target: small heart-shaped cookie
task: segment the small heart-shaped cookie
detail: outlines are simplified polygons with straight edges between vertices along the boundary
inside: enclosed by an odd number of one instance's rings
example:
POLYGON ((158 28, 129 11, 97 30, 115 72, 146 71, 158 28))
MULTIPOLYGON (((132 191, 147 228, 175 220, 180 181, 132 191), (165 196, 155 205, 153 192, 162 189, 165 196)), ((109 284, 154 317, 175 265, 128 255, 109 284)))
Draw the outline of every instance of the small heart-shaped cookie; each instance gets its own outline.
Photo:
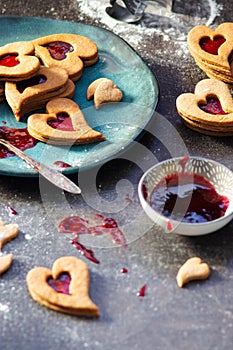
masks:
POLYGON ((18 233, 18 225, 16 224, 7 224, 7 225, 2 221, 0 221, 0 251, 1 251, 4 244, 9 241, 17 237, 18 233))
POLYGON ((86 37, 74 34, 56 34, 36 39, 32 41, 35 46, 35 52, 45 66, 49 67, 54 66, 58 66, 67 70, 70 78, 74 81, 76 81, 81 77, 83 68, 84 66, 88 66, 94 64, 98 59, 98 49, 95 43, 90 39, 86 37))
POLYGON ((45 306, 54 310, 61 312, 80 316, 95 317, 99 316, 99 309, 91 300, 89 296, 89 271, 86 263, 79 259, 73 256, 65 256, 67 257, 62 257, 56 260, 53 265, 52 270, 44 267, 36 267, 29 271, 26 278, 28 289, 33 299, 45 306))
POLYGON ((189 259, 181 266, 179 270, 176 278, 178 286, 181 288, 187 283, 190 281, 195 280, 201 280, 206 279, 209 277, 210 273, 210 269, 208 265, 208 264, 202 262, 202 260, 198 257, 194 257, 189 259))
POLYGON ((194 93, 184 93, 177 97, 176 104, 177 110, 179 114, 184 120, 189 127, 189 122, 192 129, 197 127, 197 131, 203 132, 203 128, 207 132, 215 133, 217 136, 219 131, 223 137, 225 135, 229 136, 229 133, 233 134, 233 100, 228 85, 223 82, 216 79, 203 79, 196 85, 194 93))
POLYGON ((40 67, 40 62, 38 58, 34 56, 34 45, 30 42, 14 42, 1 47, 0 48, 0 80, 17 81, 27 79, 33 75, 40 67))
POLYGON ((121 90, 116 86, 112 80, 105 78, 99 78, 90 84, 87 90, 87 99, 89 100, 93 98, 94 96, 94 104, 97 110, 98 109, 99 109, 101 104, 109 102, 120 102, 122 99, 123 95, 121 90))
POLYGON ((28 121, 28 131, 30 135, 39 140, 54 145, 62 145, 85 144, 102 141, 106 138, 99 132, 92 129, 86 121, 78 105, 72 100, 65 98, 56 98, 48 102, 46 106, 47 114, 34 114, 29 116, 28 121), (58 119, 60 115, 64 116, 64 113, 68 118, 68 120, 64 117, 61 124, 58 119))
POLYGON ((12 263, 13 259, 13 255, 12 254, 8 254, 6 255, 0 255, 0 275, 7 271, 10 267, 12 263))

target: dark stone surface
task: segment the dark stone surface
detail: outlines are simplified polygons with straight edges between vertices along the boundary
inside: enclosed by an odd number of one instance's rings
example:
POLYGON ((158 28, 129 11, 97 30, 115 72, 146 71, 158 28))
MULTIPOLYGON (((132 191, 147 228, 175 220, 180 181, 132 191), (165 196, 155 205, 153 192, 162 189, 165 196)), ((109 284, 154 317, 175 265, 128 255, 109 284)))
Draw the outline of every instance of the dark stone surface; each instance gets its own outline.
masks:
MULTIPOLYGON (((29 179, 0 176, 0 188, 1 194, 0 213, 1 219, 7 223, 12 222, 18 223, 20 232, 18 237, 4 246, 3 252, 12 252, 14 256, 13 264, 9 271, 0 277, 0 348, 5 350, 76 349, 108 350, 129 349, 197 350, 201 349, 222 350, 231 350, 233 342, 233 311, 232 300, 233 278, 233 240, 232 236, 233 224, 229 224, 220 231, 207 236, 193 238, 170 234, 164 234, 160 228, 151 224, 142 212, 137 195, 137 184, 142 173, 137 164, 132 163, 126 152, 125 159, 112 160, 102 167, 96 179, 97 194, 86 193, 86 198, 67 195, 66 198, 52 187, 37 179, 29 179), (81 256, 71 245, 68 237, 58 234, 57 224, 61 216, 66 214, 67 203, 81 216, 89 218, 96 214, 95 205, 97 199, 108 202, 109 210, 102 214, 110 216, 115 215, 120 225, 130 234, 129 245, 126 250, 95 238, 91 244, 101 264, 97 265, 87 261, 90 271, 90 294, 93 300, 100 308, 101 318, 92 320, 61 314, 43 307, 30 298, 25 281, 27 272, 34 266, 42 266, 51 267, 55 259, 65 255, 81 256), (177 288, 176 273, 181 264, 188 258, 193 256, 199 256, 211 266, 211 275, 208 281, 193 282, 182 289, 177 288), (117 197, 117 183, 122 179, 128 179, 131 183, 131 203, 122 200, 122 209, 117 213, 111 215, 111 205, 117 197), (136 294, 145 283, 147 287, 145 297, 140 299, 136 294), (8 204, 17 211, 18 215, 9 218, 8 204), (127 274, 120 273, 123 266, 129 270, 127 274)), ((149 35, 145 34, 144 42, 135 43, 135 48, 157 77, 160 88, 160 99, 157 111, 168 120, 178 133, 190 154, 204 156, 220 161, 233 170, 232 157, 232 138, 225 139, 200 135, 186 128, 182 123, 176 111, 175 104, 176 97, 183 92, 192 91, 196 83, 205 76, 187 53, 181 57, 177 53, 177 43, 172 41, 163 41, 156 32, 149 35)), ((81 13, 78 1, 39 1, 1 1, 1 12, 3 16, 12 15, 41 16, 96 24, 95 18, 81 13)), ((184 151, 178 140, 170 139, 164 146, 155 136, 156 120, 152 120, 147 132, 140 141, 159 161, 169 157, 170 153, 177 155, 184 151)), ((214 24, 232 20, 233 4, 224 0, 222 9, 214 24)), ((138 164, 146 162, 147 158, 139 154, 138 164)), ((128 25, 125 30, 134 33, 135 27, 128 25)), ((78 176, 74 175, 70 177, 76 182, 78 176)), ((92 177, 91 172, 84 175, 92 177)))

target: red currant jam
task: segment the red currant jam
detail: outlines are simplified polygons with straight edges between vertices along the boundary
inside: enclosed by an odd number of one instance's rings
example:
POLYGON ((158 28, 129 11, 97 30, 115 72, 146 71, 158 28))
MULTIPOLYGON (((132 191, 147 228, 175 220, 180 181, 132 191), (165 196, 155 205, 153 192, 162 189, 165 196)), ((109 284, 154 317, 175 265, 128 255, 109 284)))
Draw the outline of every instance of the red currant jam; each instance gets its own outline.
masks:
POLYGON ((3 66, 11 68, 12 67, 16 66, 20 63, 18 59, 17 60, 18 55, 16 54, 6 54, 8 55, 4 55, 0 57, 0 65, 3 66))
POLYGON ((60 168, 70 168, 71 166, 71 165, 65 162, 61 161, 55 161, 54 164, 55 165, 59 167, 60 168))
POLYGON ((74 50, 73 46, 65 42, 59 41, 55 41, 48 44, 44 45, 48 50, 52 58, 56 60, 63 60, 66 58, 66 54, 69 52, 75 51, 74 50))
POLYGON ((52 128, 61 130, 66 131, 75 131, 72 124, 72 120, 69 115, 68 113, 64 112, 60 112, 56 114, 57 119, 55 120, 50 120, 47 122, 52 128))
POLYGON ((154 188, 150 199, 151 205, 154 209, 170 219, 191 223, 199 223, 211 221, 223 217, 229 205, 229 199, 225 196, 218 194, 214 187, 207 179, 202 176, 197 174, 186 173, 176 174, 178 173, 169 175, 160 181, 160 183, 154 188))
MULTIPOLYGON (((28 132, 27 128, 19 129, 15 128, 11 128, 4 126, 0 126, 0 137, 8 141, 13 145, 18 148, 22 150, 26 150, 26 149, 34 147, 37 143, 37 140, 32 137, 28 132)), ((0 158, 4 158, 12 156, 14 156, 14 153, 13 153, 3 146, 0 145, 0 158)))
POLYGON ((200 47, 205 51, 209 53, 214 55, 218 55, 218 51, 219 47, 227 40, 222 36, 216 36, 212 41, 209 37, 205 37, 200 40, 200 47))
POLYGON ((42 75, 37 75, 28 79, 17 82, 17 90, 21 93, 23 93, 24 90, 29 87, 45 83, 47 79, 46 76, 42 75))
POLYGON ((215 115, 226 115, 227 113, 223 110, 220 102, 218 98, 214 96, 207 98, 207 104, 203 104, 199 103, 199 108, 203 110, 204 112, 215 115))
POLYGON ((69 290, 71 279, 70 275, 66 272, 64 272, 60 274, 57 279, 52 279, 54 278, 50 277, 46 280, 50 287, 51 287, 58 293, 67 294, 65 295, 70 295, 69 290))
POLYGON ((144 297, 146 292, 146 284, 142 286, 139 292, 137 292, 137 296, 142 297, 144 297))

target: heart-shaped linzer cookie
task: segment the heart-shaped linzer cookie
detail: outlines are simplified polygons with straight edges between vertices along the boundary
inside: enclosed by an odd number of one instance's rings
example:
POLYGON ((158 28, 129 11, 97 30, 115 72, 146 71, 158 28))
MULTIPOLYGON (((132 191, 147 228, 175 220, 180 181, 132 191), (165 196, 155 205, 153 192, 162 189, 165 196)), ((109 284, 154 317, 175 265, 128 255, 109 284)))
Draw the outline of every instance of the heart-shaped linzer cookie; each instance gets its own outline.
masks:
POLYGON ((87 99, 89 100, 94 97, 94 104, 97 110, 98 109, 100 108, 101 104, 109 102, 120 102, 122 99, 123 95, 122 91, 118 88, 112 80, 105 78, 99 78, 90 84, 87 90, 87 99))
MULTIPOLYGON (((56 97, 63 95, 69 97, 63 94, 69 89, 69 77, 67 71, 64 69, 56 67, 52 67, 50 68, 42 66, 35 74, 34 76, 28 79, 18 82, 5 82, 5 93, 6 99, 13 112, 15 116, 18 121, 26 114, 32 111, 43 108, 50 99, 56 97)), ((73 86, 71 95, 73 94, 75 87, 73 81, 72 83, 73 86)))
POLYGON ((86 144, 105 140, 105 137, 99 132, 92 129, 88 124, 78 105, 72 100, 65 98, 56 98, 48 102, 46 106, 47 114, 34 114, 28 117, 28 131, 30 135, 39 140, 54 145, 65 145, 82 144, 86 144))
POLYGON ((196 85, 194 93, 184 93, 177 97, 176 104, 177 110, 180 116, 184 118, 187 123, 189 120, 204 126, 208 131, 208 128, 213 131, 217 131, 221 127, 221 132, 225 129, 226 133, 229 133, 229 128, 233 126, 233 101, 228 85, 216 79, 204 79, 196 85))
POLYGON ((80 316, 95 317, 99 316, 99 309, 91 300, 89 296, 89 271, 86 263, 79 259, 73 256, 65 256, 67 257, 62 257, 56 260, 53 265, 52 270, 44 267, 36 267, 29 271, 26 278, 28 289, 33 299, 45 306, 54 310, 66 313, 80 316))
POLYGON ((202 260, 198 257, 195 257, 188 259, 181 267, 178 272, 176 279, 179 287, 183 287, 188 282, 193 280, 206 279, 209 277, 210 273, 210 269, 208 265, 208 264, 202 262, 202 260))
POLYGON ((90 39, 84 36, 73 34, 55 34, 36 39, 32 41, 35 46, 35 52, 45 66, 49 67, 54 66, 58 66, 67 70, 70 78, 74 81, 76 81, 81 77, 83 68, 84 66, 88 66, 94 64, 98 59, 98 49, 95 43, 90 39))
POLYGON ((34 45, 30 42, 14 42, 16 43, 11 43, 4 46, 0 47, 0 80, 17 81, 29 78, 40 68, 40 62, 38 58, 34 56, 34 45))
POLYGON ((233 49, 233 38, 232 34, 233 30, 233 23, 222 23, 215 31, 207 26, 197 26, 191 29, 191 30, 188 34, 188 40, 187 38, 188 45, 190 52, 197 60, 214 65, 222 70, 229 72, 230 70, 230 64, 229 60, 233 49))

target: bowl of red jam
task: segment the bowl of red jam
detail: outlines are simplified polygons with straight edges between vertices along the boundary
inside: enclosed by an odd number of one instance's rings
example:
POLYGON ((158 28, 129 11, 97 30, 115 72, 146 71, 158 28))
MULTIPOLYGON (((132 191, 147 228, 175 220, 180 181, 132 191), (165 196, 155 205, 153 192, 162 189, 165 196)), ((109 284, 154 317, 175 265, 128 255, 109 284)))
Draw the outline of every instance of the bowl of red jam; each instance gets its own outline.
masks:
POLYGON ((188 156, 168 159, 155 165, 145 172, 139 181, 138 192, 141 205, 148 216, 154 223, 162 227, 165 232, 172 232, 188 236, 193 236, 202 235, 217 231, 230 222, 233 217, 233 172, 225 166, 213 160, 199 157, 188 156))

